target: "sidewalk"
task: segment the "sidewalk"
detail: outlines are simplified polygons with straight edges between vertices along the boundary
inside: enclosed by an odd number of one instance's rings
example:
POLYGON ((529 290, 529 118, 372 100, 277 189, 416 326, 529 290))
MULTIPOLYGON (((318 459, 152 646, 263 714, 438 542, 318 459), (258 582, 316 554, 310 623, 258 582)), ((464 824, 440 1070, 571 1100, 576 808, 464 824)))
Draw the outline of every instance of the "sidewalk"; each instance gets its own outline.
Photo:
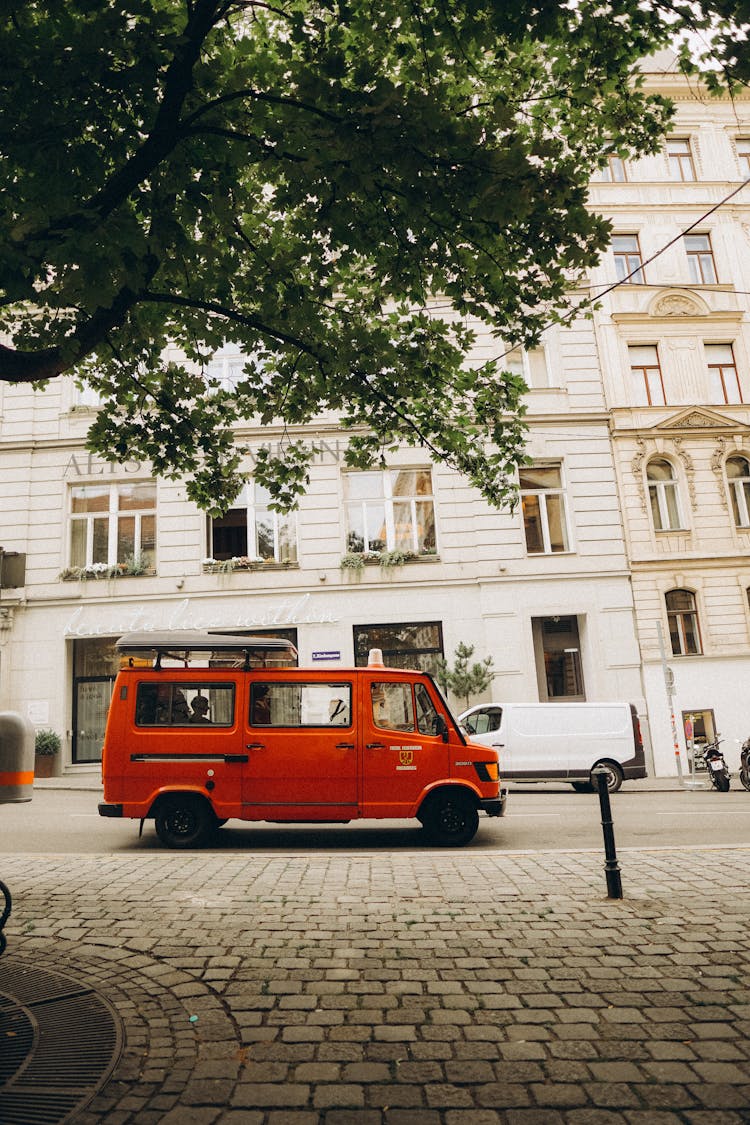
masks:
POLYGON ((254 854, 244 850, 185 854, 135 849, 131 853, 74 857, 3 856, 3 876, 15 894, 6 954, 0 960, 0 994, 41 968, 72 978, 122 1031, 123 1049, 101 1091, 71 1119, 81 1125, 621 1125, 739 1125, 750 1120, 750 849, 629 850, 622 862, 623 901, 608 901, 601 852, 414 851, 363 853, 254 854))

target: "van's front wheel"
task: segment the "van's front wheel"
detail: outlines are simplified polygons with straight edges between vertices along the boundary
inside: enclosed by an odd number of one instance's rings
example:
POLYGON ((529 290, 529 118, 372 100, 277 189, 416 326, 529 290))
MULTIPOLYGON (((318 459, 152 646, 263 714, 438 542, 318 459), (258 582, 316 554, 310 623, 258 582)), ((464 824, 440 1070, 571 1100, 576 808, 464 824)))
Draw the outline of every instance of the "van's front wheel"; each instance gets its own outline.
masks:
POLYGON ((155 812, 155 825, 157 836, 165 846, 176 849, 197 848, 207 843, 217 826, 217 821, 210 807, 204 799, 190 794, 174 794, 168 797, 162 798, 155 812))
POLYGON ((479 827, 479 816, 476 802, 470 795, 455 791, 437 792, 429 797, 419 811, 419 818, 430 841, 439 846, 451 846, 456 847, 468 844, 474 837, 479 827))

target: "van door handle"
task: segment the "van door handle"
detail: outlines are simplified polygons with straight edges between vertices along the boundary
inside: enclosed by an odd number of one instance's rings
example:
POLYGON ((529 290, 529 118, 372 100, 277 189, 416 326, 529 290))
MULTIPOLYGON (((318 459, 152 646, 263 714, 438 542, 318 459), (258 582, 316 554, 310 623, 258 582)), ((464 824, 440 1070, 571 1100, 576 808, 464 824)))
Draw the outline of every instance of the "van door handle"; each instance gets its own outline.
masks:
POLYGON ((492 743, 492 747, 495 748, 505 748, 505 744, 504 743, 494 742, 496 743, 492 743))
POLYGON ((340 749, 355 749, 355 744, 351 743, 342 742, 335 744, 335 748, 340 749))
POLYGON ((246 749, 261 749, 265 748, 265 744, 259 743, 251 743, 246 745, 246 749))
POLYGON ((365 745, 367 749, 385 749, 385 744, 378 742, 370 743, 365 745))

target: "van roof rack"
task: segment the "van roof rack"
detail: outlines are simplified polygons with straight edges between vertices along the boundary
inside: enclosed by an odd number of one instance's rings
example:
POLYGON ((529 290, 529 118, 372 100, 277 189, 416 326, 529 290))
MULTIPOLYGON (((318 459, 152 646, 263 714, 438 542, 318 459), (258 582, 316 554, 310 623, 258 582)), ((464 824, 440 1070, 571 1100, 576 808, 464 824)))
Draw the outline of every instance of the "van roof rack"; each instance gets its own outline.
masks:
POLYGON ((245 669, 249 667, 251 652, 269 652, 284 653, 297 660, 297 650, 291 641, 283 638, 258 635, 236 635, 196 630, 166 630, 162 631, 137 631, 124 634, 116 642, 115 648, 122 653, 155 653, 155 667, 160 668, 163 655, 187 663, 188 654, 192 652, 210 652, 219 653, 240 652, 244 654, 245 669))

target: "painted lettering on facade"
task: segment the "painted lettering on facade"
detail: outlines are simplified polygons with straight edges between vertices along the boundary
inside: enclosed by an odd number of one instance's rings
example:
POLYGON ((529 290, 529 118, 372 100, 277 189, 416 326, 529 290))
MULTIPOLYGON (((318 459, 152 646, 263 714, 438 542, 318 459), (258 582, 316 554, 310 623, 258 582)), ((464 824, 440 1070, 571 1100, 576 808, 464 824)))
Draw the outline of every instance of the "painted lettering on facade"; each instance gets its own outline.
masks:
MULTIPOLYGON (((64 479, 87 477, 132 475, 148 471, 142 462, 135 460, 122 463, 105 461, 92 453, 73 452, 66 464, 63 473, 64 479)), ((312 462, 320 464, 329 463, 340 463, 344 458, 346 443, 335 439, 331 442, 320 439, 311 439, 302 443, 310 449, 312 462)), ((247 450, 247 455, 252 467, 256 463, 260 450, 265 450, 270 456, 283 457, 285 444, 279 441, 264 443, 247 450)))
POLYGON ((309 624, 334 624, 339 620, 331 614, 314 609, 311 604, 311 594, 306 594, 294 599, 286 599, 248 613, 245 609, 234 613, 219 612, 215 609, 205 614, 192 607, 190 599, 184 599, 173 607, 164 607, 161 612, 148 611, 142 607, 126 610, 118 617, 97 617, 91 621, 92 611, 89 607, 77 607, 64 628, 64 636, 69 637, 118 636, 133 631, 183 630, 268 628, 309 624))
POLYGON ((131 461, 123 463, 108 462, 96 457, 93 453, 83 454, 72 453, 66 465, 63 474, 64 478, 73 477, 82 477, 110 475, 117 476, 127 474, 136 474, 140 472, 143 464, 139 461, 131 461))
MULTIPOLYGON (((331 442, 320 439, 310 439, 299 442, 310 450, 311 458, 313 463, 340 463, 343 459, 347 444, 336 439, 331 442)), ((288 442, 271 442, 263 443, 253 448, 248 448, 246 452, 251 464, 255 464, 258 458, 258 453, 262 450, 272 457, 283 457, 288 442)))

